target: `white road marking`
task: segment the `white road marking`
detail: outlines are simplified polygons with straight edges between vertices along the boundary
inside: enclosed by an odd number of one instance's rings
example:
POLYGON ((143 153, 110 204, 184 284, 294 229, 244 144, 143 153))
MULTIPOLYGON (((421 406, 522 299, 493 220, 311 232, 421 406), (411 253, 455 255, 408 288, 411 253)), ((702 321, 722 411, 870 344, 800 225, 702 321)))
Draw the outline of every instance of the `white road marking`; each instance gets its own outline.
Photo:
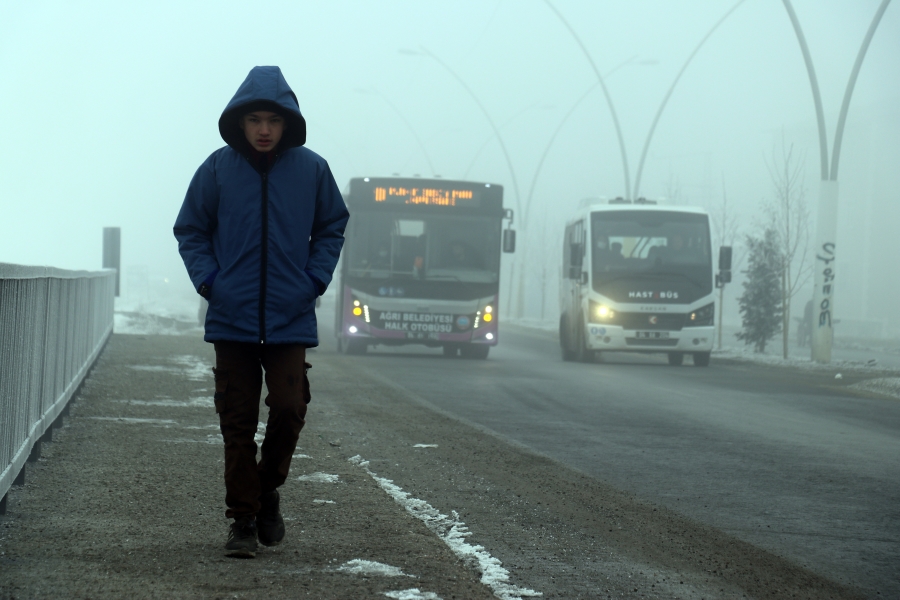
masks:
POLYGON ((369 469, 369 462, 357 455, 347 460, 362 468, 378 483, 381 488, 412 515, 419 519, 434 533, 461 559, 481 574, 481 582, 491 588, 494 594, 502 600, 519 600, 523 597, 540 597, 543 593, 509 584, 509 572, 502 567, 502 563, 485 550, 484 546, 468 544, 464 539, 472 534, 454 510, 451 517, 442 514, 425 501, 413 498, 390 480, 380 477, 369 469))
POLYGON ((311 459, 312 457, 308 455, 304 454, 296 454, 292 456, 292 458, 307 459, 311 459))
POLYGON ((318 499, 314 499, 313 502, 315 504, 336 504, 336 502, 331 500, 318 499))
POLYGON ((413 448, 436 448, 439 446, 436 444, 417 444, 413 445, 413 448))

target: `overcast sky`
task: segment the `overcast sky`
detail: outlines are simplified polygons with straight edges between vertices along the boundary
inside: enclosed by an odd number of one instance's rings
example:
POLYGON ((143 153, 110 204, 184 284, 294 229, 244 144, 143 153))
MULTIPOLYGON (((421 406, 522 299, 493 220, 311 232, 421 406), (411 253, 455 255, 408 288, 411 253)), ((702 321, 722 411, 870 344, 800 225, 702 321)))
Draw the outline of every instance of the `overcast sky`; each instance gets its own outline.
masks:
MULTIPOLYGON (((171 228, 192 174, 203 160, 223 143, 215 126, 220 113, 252 66, 278 64, 296 93, 308 124, 308 147, 327 158, 341 189, 354 176, 434 174, 504 184, 507 207, 520 208, 530 194, 540 156, 547 158, 533 188, 532 222, 520 241, 556 243, 559 227, 582 197, 624 195, 625 182, 617 139, 602 92, 596 87, 568 118, 548 152, 549 141, 578 100, 597 83, 593 70, 567 30, 543 0, 457 0, 453 2, 410 0, 245 3, 239 2, 3 1, 0 25, 0 109, 8 116, 0 149, 0 262, 91 269, 100 267, 102 227, 122 227, 124 269, 143 266, 152 277, 187 285, 171 228), (470 87, 499 129, 513 165, 511 173, 490 124, 466 89, 426 50, 444 62, 470 87)), ((801 53, 781 0, 746 0, 708 41, 685 72, 660 120, 642 176, 640 195, 715 209, 721 204, 723 187, 749 227, 772 188, 765 163, 782 137, 806 157, 805 183, 813 209, 818 189, 818 144, 811 92, 801 53)), ((667 89, 698 42, 734 4, 731 0, 553 0, 586 45, 607 84, 621 123, 632 181, 649 126, 667 89)), ((842 261, 870 261, 894 236, 900 208, 900 6, 891 5, 868 51, 850 109, 840 167, 842 261)), ((875 0, 793 0, 819 73, 830 146, 851 66, 879 2, 875 0)))

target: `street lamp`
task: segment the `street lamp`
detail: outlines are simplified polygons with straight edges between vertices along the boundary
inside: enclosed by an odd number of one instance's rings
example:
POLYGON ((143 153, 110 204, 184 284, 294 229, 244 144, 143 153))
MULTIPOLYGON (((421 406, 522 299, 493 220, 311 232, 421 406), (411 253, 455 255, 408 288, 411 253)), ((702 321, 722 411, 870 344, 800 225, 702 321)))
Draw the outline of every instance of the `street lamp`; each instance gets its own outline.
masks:
POLYGON ((845 91, 837 126, 830 169, 828 162, 827 136, 820 92, 811 56, 798 19, 790 0, 782 0, 786 9, 799 42, 810 81, 816 113, 820 147, 821 178, 816 235, 816 267, 814 275, 814 310, 818 310, 818 318, 814 320, 811 341, 811 360, 822 363, 830 363, 833 338, 833 292, 835 283, 838 189, 837 175, 842 139, 849 105, 862 62, 879 23, 891 0, 883 0, 876 12, 860 48, 845 91))

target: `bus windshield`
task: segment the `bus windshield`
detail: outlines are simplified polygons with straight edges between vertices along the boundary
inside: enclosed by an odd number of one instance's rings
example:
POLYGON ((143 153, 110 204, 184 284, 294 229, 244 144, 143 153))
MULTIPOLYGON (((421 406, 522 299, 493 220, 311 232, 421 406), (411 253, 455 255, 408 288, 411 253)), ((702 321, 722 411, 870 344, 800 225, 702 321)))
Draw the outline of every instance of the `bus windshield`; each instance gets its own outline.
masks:
POLYGON ((711 289, 712 277, 709 229, 706 215, 671 211, 625 211, 592 212, 591 233, 591 260, 594 289, 599 292, 604 285, 614 280, 652 277, 662 279, 680 280, 704 290, 711 289))
POLYGON ((499 276, 499 241, 500 229, 497 220, 474 217, 438 215, 406 215, 399 213, 368 213, 351 220, 353 244, 349 254, 348 274, 352 276, 387 279, 412 278, 433 281, 457 281, 471 283, 496 283, 499 276))

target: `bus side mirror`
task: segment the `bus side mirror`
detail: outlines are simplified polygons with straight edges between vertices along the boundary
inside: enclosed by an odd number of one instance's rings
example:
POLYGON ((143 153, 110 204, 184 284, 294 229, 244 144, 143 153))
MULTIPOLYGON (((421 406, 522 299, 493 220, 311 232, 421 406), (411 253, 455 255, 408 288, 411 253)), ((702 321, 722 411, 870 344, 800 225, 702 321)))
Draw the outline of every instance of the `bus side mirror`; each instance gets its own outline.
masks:
POLYGON ((581 245, 576 243, 570 244, 570 262, 571 266, 580 269, 583 263, 583 249, 581 245))
POLYGON ((715 279, 716 287, 721 288, 732 281, 732 275, 731 271, 732 263, 732 246, 721 246, 719 254, 719 272, 716 274, 715 279))
POLYGON ((516 244, 516 231, 511 229, 503 230, 502 243, 502 251, 505 253, 514 253, 516 244))
MULTIPOLYGON (((727 271, 730 273, 732 266, 732 246, 721 246, 719 253, 719 266, 718 264, 719 271, 727 271)), ((730 280, 730 274, 729 276, 729 282, 730 280)))

